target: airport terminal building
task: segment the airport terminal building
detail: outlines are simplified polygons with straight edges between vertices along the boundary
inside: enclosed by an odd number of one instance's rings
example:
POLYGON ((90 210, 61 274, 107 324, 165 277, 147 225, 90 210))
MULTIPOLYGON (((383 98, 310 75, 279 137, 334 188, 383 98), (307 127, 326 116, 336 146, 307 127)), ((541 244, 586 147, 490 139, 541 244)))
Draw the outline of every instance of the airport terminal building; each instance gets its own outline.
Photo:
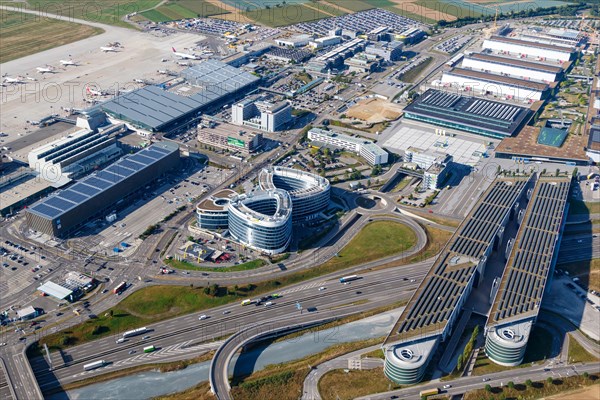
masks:
POLYGON ((129 204, 127 200, 132 198, 139 194, 144 187, 157 179, 167 171, 179 165, 179 147, 173 142, 158 142, 132 155, 128 155, 104 169, 87 176, 65 189, 57 192, 39 201, 27 209, 26 217, 29 228, 54 237, 67 238, 91 220, 103 217, 115 210, 124 208, 129 204))

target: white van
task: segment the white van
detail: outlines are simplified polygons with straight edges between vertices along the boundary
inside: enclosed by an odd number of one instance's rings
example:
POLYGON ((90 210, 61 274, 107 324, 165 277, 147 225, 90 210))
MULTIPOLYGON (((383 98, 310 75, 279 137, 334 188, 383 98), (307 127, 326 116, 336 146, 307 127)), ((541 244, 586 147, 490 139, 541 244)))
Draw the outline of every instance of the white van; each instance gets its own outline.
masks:
POLYGON ((116 342, 118 344, 123 343, 127 340, 124 338, 119 338, 116 342))

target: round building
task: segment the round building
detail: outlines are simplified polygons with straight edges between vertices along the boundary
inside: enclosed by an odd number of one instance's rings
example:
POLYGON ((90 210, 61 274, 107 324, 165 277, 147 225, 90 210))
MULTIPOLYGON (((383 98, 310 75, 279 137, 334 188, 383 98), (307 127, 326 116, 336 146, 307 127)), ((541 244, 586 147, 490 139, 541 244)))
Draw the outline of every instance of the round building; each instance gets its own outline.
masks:
POLYGON ((384 373, 389 379, 398 384, 413 384, 421 381, 427 368, 429 361, 437 347, 438 341, 438 336, 385 346, 384 351, 385 358, 384 367, 384 373))
POLYGON ((485 345, 485 354, 495 363, 504 366, 516 366, 522 363, 525 353, 532 325, 532 321, 519 321, 515 323, 504 327, 495 326, 488 328, 485 345))
POLYGON ((235 197, 237 194, 229 189, 225 189, 213 195, 199 203, 196 207, 197 221, 197 226, 201 229, 212 230, 210 231, 224 230, 228 229, 228 208, 231 198, 235 197))
POLYGON ((247 246, 267 254, 277 254, 285 251, 290 244, 292 232, 292 202, 288 193, 283 190, 275 190, 257 191, 249 194, 237 196, 230 201, 228 208, 228 224, 230 233, 232 237, 247 246))
POLYGON ((328 206, 330 199, 330 184, 328 180, 320 176, 310 173, 290 168, 276 166, 263 169, 259 175, 259 186, 261 190, 272 190, 279 189, 284 190, 289 193, 293 206, 293 212, 292 217, 294 221, 299 221, 312 218, 317 214, 325 210, 328 206))

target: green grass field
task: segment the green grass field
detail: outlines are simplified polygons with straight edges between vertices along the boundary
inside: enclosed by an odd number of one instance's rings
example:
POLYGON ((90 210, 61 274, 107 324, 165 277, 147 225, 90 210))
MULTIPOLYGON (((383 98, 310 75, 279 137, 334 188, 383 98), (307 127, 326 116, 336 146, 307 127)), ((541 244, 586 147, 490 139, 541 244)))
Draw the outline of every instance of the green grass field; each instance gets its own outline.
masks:
POLYGON ((273 7, 269 9, 262 9, 247 11, 243 12, 243 15, 261 24, 273 27, 281 27, 303 22, 308 22, 331 17, 332 15, 343 15, 344 13, 335 9, 335 7, 321 7, 325 10, 326 9, 328 13, 299 4, 289 5, 281 7, 273 7))
POLYGON ((599 360, 589 353, 570 335, 569 341, 568 358, 570 363, 585 362, 595 362, 599 360))
POLYGON ((210 272, 232 272, 245 271, 254 269, 259 268, 267 264, 266 260, 259 259, 251 261, 229 267, 205 267, 197 266, 189 262, 183 261, 174 260, 170 260, 164 261, 169 265, 174 268, 185 270, 205 271, 210 272))
POLYGON ((141 13, 144 17, 154 22, 162 22, 200 17, 207 17, 226 14, 230 12, 204 0, 172 0, 165 4, 160 6, 155 9, 145 11, 141 13))
POLYGON ((348 373, 343 370, 334 370, 325 374, 318 383, 319 391, 323 400, 350 399, 400 388, 400 386, 392 383, 384 374, 382 367, 369 370, 350 370, 348 373))
POLYGON ((113 0, 107 1, 89 2, 77 0, 27 0, 28 8, 54 14, 64 15, 79 19, 123 27, 132 28, 132 25, 123 21, 123 17, 134 12, 139 12, 156 7, 160 2, 160 0, 113 0))
POLYGON ((471 9, 460 6, 459 3, 446 2, 438 0, 417 0, 414 4, 418 6, 420 5, 429 9, 437 11, 454 16, 458 18, 471 17, 478 17, 482 15, 481 12, 471 9))
POLYGON ((2 63, 46 50, 93 36, 104 32, 102 29, 48 18, 44 18, 34 15, 11 11, 0 10, 0 24, 1 40, 0 63, 2 63))
POLYGON ((328 3, 334 6, 341 7, 348 10, 356 12, 364 11, 375 8, 375 6, 366 1, 358 0, 324 0, 319 3, 324 4, 328 3))

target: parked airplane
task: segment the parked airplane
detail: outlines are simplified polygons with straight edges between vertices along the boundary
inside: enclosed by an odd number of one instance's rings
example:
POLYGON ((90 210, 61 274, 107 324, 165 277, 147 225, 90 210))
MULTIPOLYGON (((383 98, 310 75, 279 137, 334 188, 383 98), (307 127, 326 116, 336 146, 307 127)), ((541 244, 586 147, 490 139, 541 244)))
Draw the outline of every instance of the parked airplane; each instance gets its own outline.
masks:
POLYGON ((104 96, 108 93, 105 92, 93 89, 92 89, 88 86, 86 86, 86 93, 93 96, 104 96))
POLYGON ((36 68, 37 72, 42 74, 47 73, 54 73, 56 72, 53 67, 49 66, 45 66, 47 67, 38 67, 36 68))
POLYGON ((172 51, 174 54, 182 59, 188 59, 195 60, 199 60, 199 58, 195 55, 185 53, 177 52, 177 50, 173 47, 172 46, 172 51))
POLYGON ((19 76, 15 78, 13 78, 6 76, 3 81, 4 83, 15 84, 21 84, 25 83, 25 82, 22 77, 19 76))
POLYGON ((118 52, 118 49, 115 47, 103 46, 99 48, 105 53, 108 52, 118 52))
POLYGON ((60 63, 65 66, 78 66, 78 65, 75 61, 71 60, 60 60, 60 63))

